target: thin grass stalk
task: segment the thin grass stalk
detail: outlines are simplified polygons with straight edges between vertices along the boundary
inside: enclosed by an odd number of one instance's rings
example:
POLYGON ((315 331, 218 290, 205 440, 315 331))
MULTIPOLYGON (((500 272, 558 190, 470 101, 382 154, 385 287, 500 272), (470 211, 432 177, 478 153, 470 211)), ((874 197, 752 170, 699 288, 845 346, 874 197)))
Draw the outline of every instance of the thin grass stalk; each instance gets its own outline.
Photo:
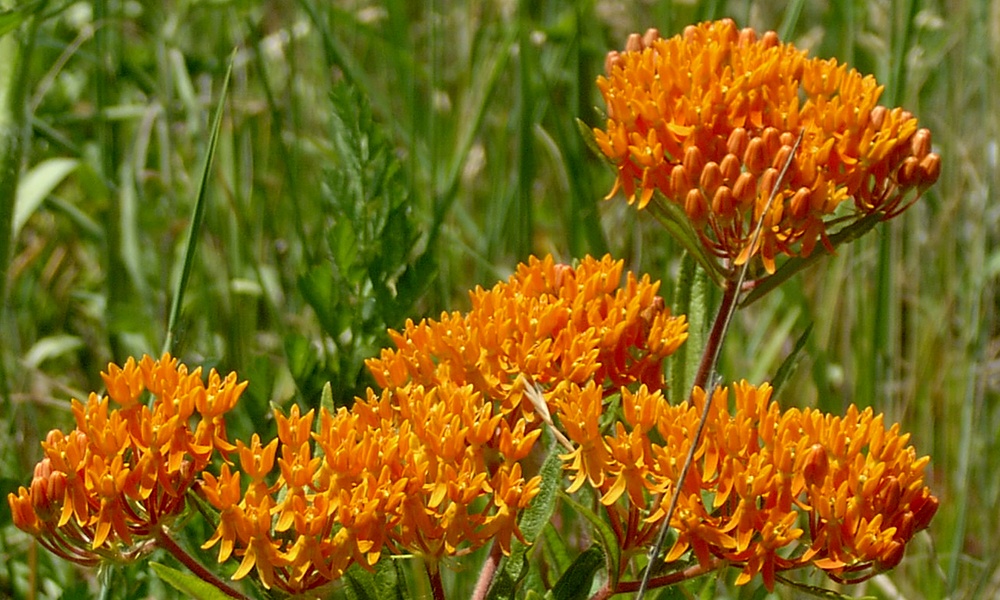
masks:
POLYGON ((229 61, 218 103, 215 108, 208 145, 206 150, 194 207, 190 224, 181 275, 174 291, 166 335, 162 352, 172 352, 173 350, 185 292, 191 272, 204 215, 204 210, 207 199, 208 180, 211 175, 213 161, 218 141, 225 104, 235 56, 235 51, 229 61))

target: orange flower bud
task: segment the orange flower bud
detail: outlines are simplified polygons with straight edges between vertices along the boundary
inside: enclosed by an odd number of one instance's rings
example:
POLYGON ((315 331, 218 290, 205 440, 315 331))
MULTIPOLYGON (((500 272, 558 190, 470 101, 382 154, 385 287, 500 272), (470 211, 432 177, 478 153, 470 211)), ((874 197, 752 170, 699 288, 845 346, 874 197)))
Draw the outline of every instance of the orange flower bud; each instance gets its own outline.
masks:
POLYGON ((690 177, 698 177, 705 166, 705 159, 701 149, 697 146, 689 146, 685 151, 683 159, 683 165, 690 177))
POLYGON ((812 445, 807 452, 803 467, 803 475, 807 485, 821 485, 829 471, 829 461, 826 448, 822 445, 818 443, 812 445))
POLYGON ((723 176, 719 164, 713 161, 707 163, 701 173, 700 180, 700 185, 706 195, 712 195, 723 181, 723 176))
POLYGON ((929 130, 925 128, 918 129, 911 139, 911 154, 918 159, 922 159, 929 154, 931 146, 931 134, 929 130))
POLYGON ((726 146, 729 154, 733 154, 738 157, 745 153, 750 138, 745 128, 741 127, 735 127, 728 137, 726 146))
POLYGON ((759 137, 755 137, 749 141, 743 156, 743 164, 747 170, 755 175, 759 175, 767 165, 765 154, 765 146, 763 140, 759 137))

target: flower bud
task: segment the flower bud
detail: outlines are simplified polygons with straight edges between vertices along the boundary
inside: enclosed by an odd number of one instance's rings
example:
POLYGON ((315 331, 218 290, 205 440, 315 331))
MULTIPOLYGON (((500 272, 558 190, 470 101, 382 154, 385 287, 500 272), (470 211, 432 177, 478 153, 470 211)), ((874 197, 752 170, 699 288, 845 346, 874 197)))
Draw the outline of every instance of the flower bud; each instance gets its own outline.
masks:
POLYGON ((803 474, 805 481, 808 486, 817 485, 821 485, 828 474, 829 468, 829 462, 826 449, 821 444, 817 443, 812 445, 806 454, 803 467, 803 474))
POLYGON ((743 163, 747 170, 755 175, 760 174, 766 166, 765 152, 764 143, 760 137, 756 137, 748 141, 743 157, 743 163))
POLYGON ((710 160, 705 166, 701 173, 700 179, 699 183, 706 195, 713 195, 716 189, 722 184, 723 180, 722 173, 718 163, 710 160))
POLYGON ((695 145, 691 145, 684 151, 683 165, 690 177, 694 177, 699 176, 702 170, 705 166, 705 160, 701 149, 695 145))
POLYGON ((701 224, 705 219, 708 209, 705 197, 700 190, 696 188, 692 188, 688 192, 685 198, 684 209, 690 219, 697 224, 701 224))
POLYGON ((749 136, 745 128, 741 127, 735 127, 727 138, 727 147, 728 153, 736 155, 738 157, 745 153, 749 140, 749 136))
POLYGON ((719 164, 724 183, 730 185, 734 184, 736 180, 739 176, 741 171, 741 166, 738 157, 733 153, 728 153, 719 164))
POLYGON ((925 128, 918 129, 911 139, 911 153, 918 159, 922 159, 929 154, 931 146, 931 134, 929 130, 925 128))

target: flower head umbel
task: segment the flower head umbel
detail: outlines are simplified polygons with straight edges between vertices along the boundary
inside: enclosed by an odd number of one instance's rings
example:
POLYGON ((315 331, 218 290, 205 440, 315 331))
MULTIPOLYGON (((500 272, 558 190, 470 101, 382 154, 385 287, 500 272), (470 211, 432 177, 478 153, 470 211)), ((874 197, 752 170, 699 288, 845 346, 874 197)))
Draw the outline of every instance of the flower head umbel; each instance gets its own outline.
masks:
POLYGON ((640 208, 662 201, 653 195, 658 190, 666 201, 681 208, 709 252, 738 265, 758 255, 768 272, 773 272, 777 255, 809 255, 819 240, 831 248, 826 231, 833 220, 849 214, 855 219, 872 213, 888 219, 902 211, 939 176, 940 158, 930 151, 931 136, 908 111, 877 105, 883 88, 872 78, 831 60, 808 58, 805 52, 780 42, 773 31, 758 37, 752 29, 739 30, 731 19, 688 26, 682 35, 662 40, 655 30, 630 37, 625 52, 610 52, 598 85, 608 106, 606 129, 593 129, 599 149, 617 166, 618 176, 612 194, 620 188, 640 208), (762 221, 761 236, 753 245, 753 230, 762 221), (853 201, 853 212, 840 208, 846 201, 853 201), (787 162, 789 171, 779 181, 779 174, 787 162))
POLYGON ((122 368, 112 363, 102 375, 108 390, 105 398, 92 393, 84 403, 73 399, 72 408, 77 427, 67 434, 58 429, 50 431, 42 445, 45 456, 36 467, 31 486, 8 496, 15 525, 37 537, 43 546, 61 557, 83 564, 96 564, 104 558, 119 559, 128 558, 184 508, 186 492, 217 450, 226 453, 236 448, 227 441, 223 415, 233 408, 247 384, 237 380, 234 372, 223 378, 213 369, 204 382, 200 367, 192 372, 166 353, 159 361, 145 355, 138 363, 130 357, 122 368), (144 401, 145 394, 153 396, 151 405, 144 401))
MULTIPOLYGON (((919 458, 898 425, 886 426, 883 416, 851 406, 842 418, 809 409, 782 410, 770 398, 772 388, 741 383, 715 392, 693 466, 682 485, 678 483, 683 462, 691 446, 706 399, 704 390, 696 389, 691 401, 670 406, 661 393, 641 386, 637 392, 622 389, 622 413, 609 433, 595 436, 585 432, 587 427, 567 426, 567 435, 589 456, 601 456, 600 460, 582 460, 580 451, 565 456, 567 470, 575 472, 570 492, 588 483, 600 494, 623 549, 646 545, 665 517, 666 507, 651 501, 681 485, 678 507, 670 523, 679 534, 665 557, 669 563, 690 552, 706 570, 728 563, 742 569, 736 583, 743 584, 759 573, 768 589, 773 589, 776 573, 813 564, 840 582, 856 582, 898 565, 913 534, 927 527, 939 503, 922 481, 928 457, 919 458), (731 392, 735 397, 734 410, 729 409, 731 392)), ((555 400, 564 423, 594 403, 589 389, 568 388, 555 400)), ((600 414, 585 414, 584 424, 595 424, 600 414)))
POLYGON ((224 467, 219 476, 206 475, 205 495, 222 513, 216 533, 204 546, 219 544, 219 560, 241 557, 236 579, 255 568, 264 585, 292 593, 308 591, 340 576, 351 563, 372 567, 384 551, 418 554, 433 565, 491 542, 507 554, 514 539, 522 539, 517 518, 539 492, 540 476, 526 474, 520 462, 531 453, 542 429, 526 386, 537 386, 548 395, 572 381, 595 389, 597 408, 620 385, 642 382, 663 386, 660 362, 686 338, 685 319, 671 316, 650 279, 625 275, 620 260, 584 258, 576 267, 557 264, 551 257, 522 264, 507 282, 471 292, 472 310, 408 324, 403 332, 391 332, 396 346, 367 364, 383 391, 370 390, 349 409, 318 412, 319 429, 312 433, 315 413, 276 413, 279 439, 266 444, 257 439, 239 449, 241 472, 224 467), (272 485, 267 473, 279 471, 272 485))

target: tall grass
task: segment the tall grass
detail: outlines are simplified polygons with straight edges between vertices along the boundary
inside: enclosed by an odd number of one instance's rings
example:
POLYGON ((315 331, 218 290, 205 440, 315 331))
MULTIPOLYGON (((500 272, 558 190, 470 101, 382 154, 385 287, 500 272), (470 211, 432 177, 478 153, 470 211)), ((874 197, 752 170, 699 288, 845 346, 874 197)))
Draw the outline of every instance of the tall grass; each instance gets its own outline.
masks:
MULTIPOLYGON (((886 598, 982 598, 1000 594, 1000 398, 995 283, 999 270, 996 194, 1000 56, 996 3, 958 0, 946 6, 913 0, 831 3, 734 1, 620 3, 600 0, 525 2, 213 2, 136 3, 96 0, 91 3, 34 3, 0 16, 0 56, 31 55, 19 80, 0 68, 0 142, 24 146, 1 150, 0 273, 6 273, 0 364, 6 367, 0 480, 6 492, 26 483, 47 429, 71 422, 68 399, 101 387, 98 373, 108 361, 163 348, 177 283, 192 266, 184 303, 178 307, 173 348, 188 362, 237 370, 252 383, 231 427, 234 438, 269 426, 270 404, 318 404, 321 383, 332 380, 340 402, 347 402, 367 384, 360 360, 387 341, 383 328, 466 305, 465 289, 494 283, 530 253, 553 253, 564 260, 610 251, 635 269, 662 278, 670 302, 681 270, 679 247, 619 199, 601 201, 613 183, 610 170, 587 150, 573 120, 598 124, 596 78, 607 50, 621 46, 626 34, 656 25, 666 37, 701 19, 729 16, 876 75, 886 86, 884 102, 909 107, 931 131, 943 162, 942 179, 902 219, 823 260, 738 316, 723 352, 721 371, 726 378, 769 379, 809 326, 802 361, 783 387, 780 402, 839 411, 849 403, 872 405, 912 433, 912 444, 932 457, 932 487, 942 500, 940 513, 898 569, 844 592, 886 598), (352 171, 359 181, 379 182, 372 169, 395 169, 398 190, 347 190, 344 110, 370 111, 372 128, 352 133, 359 144, 383 138, 386 152, 352 171), (183 254, 215 108, 231 54, 233 71, 195 255, 187 262, 183 254), (17 231, 11 230, 17 177, 49 177, 49 190, 17 231), (379 201, 407 236, 382 228, 346 246, 344 225, 379 201), (367 318, 363 336, 322 310, 336 300, 344 313, 367 318), (72 159, 72 172, 40 169, 50 159, 72 159), (353 105, 333 92, 353 89, 353 105), (21 109, 31 129, 17 127, 21 109), (325 268, 330 279, 309 278, 325 268)), ((41 597, 86 593, 94 578, 38 551, 12 526, 7 510, 0 511, 0 596, 41 597)), ((134 567, 122 589, 127 597, 168 594, 147 570, 134 567)), ((748 592, 718 584, 719 597, 749 597, 748 592)))

